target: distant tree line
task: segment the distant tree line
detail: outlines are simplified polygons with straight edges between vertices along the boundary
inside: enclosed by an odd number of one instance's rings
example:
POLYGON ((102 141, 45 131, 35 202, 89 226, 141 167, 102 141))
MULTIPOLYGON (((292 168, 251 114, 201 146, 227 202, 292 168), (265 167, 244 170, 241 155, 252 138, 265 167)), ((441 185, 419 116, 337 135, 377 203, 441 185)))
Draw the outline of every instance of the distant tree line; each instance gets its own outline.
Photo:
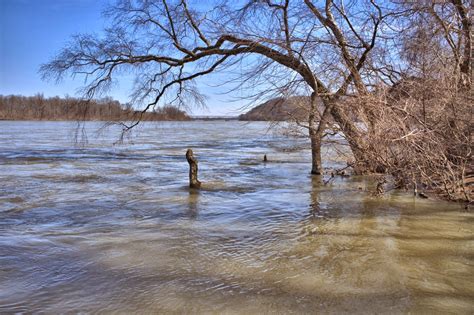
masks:
POLYGON ((95 100, 86 100, 70 97, 61 98, 55 97, 46 98, 41 93, 34 96, 7 95, 9 96, 0 95, 0 120, 90 120, 113 121, 123 121, 136 119, 138 116, 142 120, 189 120, 190 118, 185 112, 173 106, 166 106, 157 108, 153 111, 142 113, 133 109, 131 104, 122 104, 118 101, 108 97, 95 100))

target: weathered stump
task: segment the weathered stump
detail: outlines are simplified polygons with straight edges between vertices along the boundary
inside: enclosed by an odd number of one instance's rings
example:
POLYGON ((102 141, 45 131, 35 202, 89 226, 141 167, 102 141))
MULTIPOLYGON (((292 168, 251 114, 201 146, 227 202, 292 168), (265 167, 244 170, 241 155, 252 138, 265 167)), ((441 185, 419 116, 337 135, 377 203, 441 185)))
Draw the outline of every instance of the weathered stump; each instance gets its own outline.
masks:
POLYGON ((379 182, 376 187, 376 195, 380 196, 384 194, 385 190, 383 185, 385 184, 383 182, 379 182))
POLYGON ((201 183, 198 179, 198 162, 196 158, 194 157, 192 149, 188 149, 186 153, 186 158, 188 162, 190 167, 189 174, 189 184, 190 188, 195 188, 199 189, 201 187, 201 183))
POLYGON ((384 184, 387 183, 386 178, 384 177, 377 183, 376 190, 376 195, 379 196, 383 195, 385 192, 384 184))

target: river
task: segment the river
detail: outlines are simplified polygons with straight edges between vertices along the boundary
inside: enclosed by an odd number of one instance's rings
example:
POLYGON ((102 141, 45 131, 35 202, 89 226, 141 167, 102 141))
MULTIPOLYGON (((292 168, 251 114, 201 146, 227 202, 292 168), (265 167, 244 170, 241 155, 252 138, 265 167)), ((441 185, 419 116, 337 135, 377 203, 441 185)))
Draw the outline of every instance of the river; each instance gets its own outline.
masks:
MULTIPOLYGON (((370 194, 375 182, 365 177, 337 177, 324 186, 319 177, 310 175, 310 150, 306 139, 289 138, 271 130, 266 123, 244 123, 236 121, 144 123, 122 143, 115 143, 120 133, 116 127, 98 131, 102 124, 92 121, 79 130, 74 122, 18 122, 0 121, 0 313, 31 312, 58 313, 228 313, 232 314, 297 313, 402 314, 411 313, 474 314, 474 214, 458 204, 414 198, 409 192, 391 190, 385 197, 375 198, 370 194), (184 155, 188 147, 192 148, 199 161, 199 178, 204 183, 201 191, 188 190, 188 166, 184 155), (262 163, 263 154, 268 156, 269 162, 262 163)), ((331 167, 344 165, 340 157, 325 165, 331 167)), ((335 158, 333 150, 325 153, 335 158)))

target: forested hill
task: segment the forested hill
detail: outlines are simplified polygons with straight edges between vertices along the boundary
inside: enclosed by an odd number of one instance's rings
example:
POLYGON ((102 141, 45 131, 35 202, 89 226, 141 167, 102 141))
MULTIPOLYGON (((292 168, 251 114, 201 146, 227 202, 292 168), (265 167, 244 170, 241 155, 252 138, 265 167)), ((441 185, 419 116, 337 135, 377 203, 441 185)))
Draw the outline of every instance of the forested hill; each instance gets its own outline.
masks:
POLYGON ((294 96, 287 98, 275 98, 261 104, 253 108, 246 113, 239 116, 239 120, 250 121, 291 121, 289 120, 307 121, 309 112, 310 98, 306 96, 294 96))
MULTIPOLYGON (((117 101, 110 98, 105 98, 97 100, 85 101, 75 98, 68 97, 64 98, 56 97, 46 98, 41 95, 30 96, 32 97, 12 95, 6 96, 0 95, 0 120, 92 120, 111 121, 132 120, 137 119, 139 113, 128 106, 124 105, 117 101)), ((190 120, 190 117, 183 111, 175 107, 167 106, 144 114, 141 119, 150 121, 167 120, 190 120)))

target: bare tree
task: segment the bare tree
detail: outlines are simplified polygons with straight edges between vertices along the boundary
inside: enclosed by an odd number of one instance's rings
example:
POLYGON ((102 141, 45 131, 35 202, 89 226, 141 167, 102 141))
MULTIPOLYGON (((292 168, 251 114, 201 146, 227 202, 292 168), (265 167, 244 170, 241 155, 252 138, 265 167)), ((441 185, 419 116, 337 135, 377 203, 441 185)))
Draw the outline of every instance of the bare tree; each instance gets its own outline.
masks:
MULTIPOLYGON (((327 127, 328 117, 332 115, 346 137, 357 160, 364 161, 365 140, 363 134, 339 100, 349 92, 364 94, 368 93, 365 77, 370 75, 368 63, 382 25, 390 16, 375 0, 338 2, 327 0, 322 7, 310 1, 248 1, 240 5, 227 2, 201 5, 184 0, 170 1, 142 1, 120 0, 105 13, 112 20, 103 37, 88 35, 76 35, 67 47, 50 62, 40 67, 44 77, 58 79, 67 74, 84 76, 87 82, 84 93, 91 97, 108 89, 118 74, 124 71, 135 73, 136 77, 132 98, 135 103, 144 103, 143 114, 156 106, 167 104, 181 105, 202 103, 203 99, 196 89, 195 80, 210 73, 240 67, 243 86, 252 82, 252 86, 262 89, 255 94, 267 91, 307 91, 311 96, 309 120, 306 125, 311 139, 312 157, 312 174, 321 174, 321 142, 327 127), (317 105, 319 98, 324 104, 324 111, 320 111, 317 105), (276 73, 281 80, 269 79, 269 75, 276 73)), ((130 124, 123 124, 124 131, 134 127, 142 118, 130 124)))
POLYGON ((414 66, 422 73, 423 62, 426 66, 442 63, 451 65, 452 72, 450 76, 457 80, 461 89, 469 90, 471 83, 471 73, 472 67, 471 62, 472 41, 471 37, 472 25, 470 14, 470 1, 456 0, 443 1, 425 0, 423 1, 396 1, 400 10, 404 10, 405 14, 399 20, 404 29, 401 35, 397 36, 398 43, 409 55, 401 53, 403 57, 408 57, 410 66, 414 66))
MULTIPOLYGON (((433 191, 452 200, 472 201, 473 197, 474 169, 472 161, 472 123, 473 119, 470 83, 471 59, 466 54, 466 48, 471 46, 470 36, 466 36, 465 27, 471 28, 466 21, 470 14, 467 6, 459 1, 397 1, 394 10, 402 13, 397 16, 395 34, 385 33, 385 37, 390 39, 392 51, 384 54, 383 62, 373 69, 381 76, 378 85, 369 94, 356 96, 346 102, 355 111, 370 112, 374 118, 372 132, 366 133, 367 145, 365 149, 365 157, 372 168, 392 175, 398 187, 412 187, 417 195, 421 191, 433 191), (395 79, 396 84, 386 84, 385 79, 395 79), (388 63, 390 53, 393 61, 388 63)), ((366 121, 363 125, 371 125, 371 121, 366 121)))

